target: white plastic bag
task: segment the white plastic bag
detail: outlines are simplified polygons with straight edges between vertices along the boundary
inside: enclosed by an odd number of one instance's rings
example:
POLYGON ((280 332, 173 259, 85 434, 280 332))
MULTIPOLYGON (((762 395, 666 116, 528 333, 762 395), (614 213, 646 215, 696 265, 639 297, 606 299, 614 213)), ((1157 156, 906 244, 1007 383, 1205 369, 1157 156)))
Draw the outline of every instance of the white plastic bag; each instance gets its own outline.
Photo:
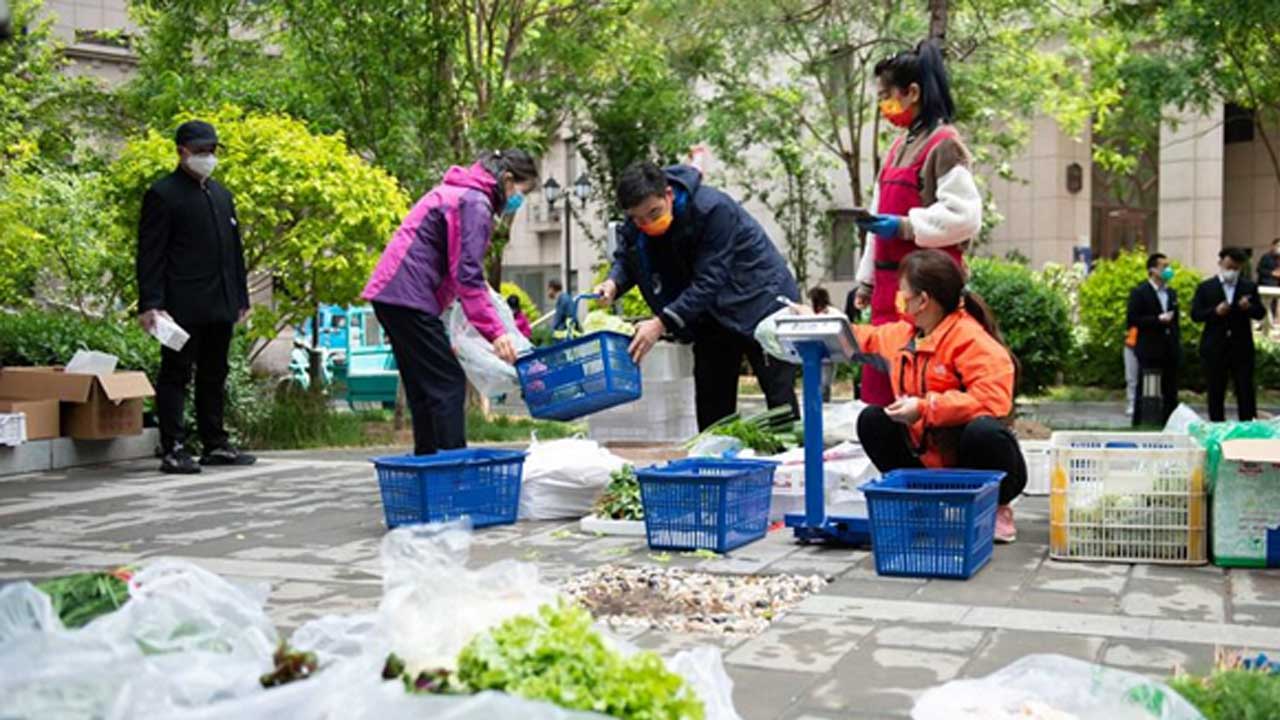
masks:
MULTIPOLYGON (((485 397, 495 397, 506 393, 519 391, 518 375, 514 367, 505 362, 494 353, 492 344, 482 336, 466 317, 459 302, 455 302, 445 313, 445 323, 452 347, 470 383, 485 397)), ((490 288, 489 299, 509 335, 513 338, 517 355, 532 350, 532 344, 517 329, 510 308, 500 295, 490 288)))
POLYGON ((706 720, 742 720, 733 705, 733 683, 724 666, 719 648, 700 646, 691 650, 682 651, 667 662, 668 669, 682 677, 694 691, 704 705, 706 720))
POLYGON ((780 297, 779 302, 784 304, 781 308, 758 323, 753 333, 756 340, 767 354, 779 360, 795 364, 798 359, 785 350, 777 339, 777 319, 798 314, 796 305, 784 298, 780 297))
POLYGON ((6 643, 32 633, 51 633, 63 630, 63 623, 53 610, 51 599, 28 582, 17 582, 0 587, 0 648, 6 643))
POLYGON ((608 451, 595 441, 577 438, 538 442, 535 437, 528 450, 524 465, 519 508, 519 518, 531 520, 546 520, 583 517, 588 514, 610 481, 611 473, 618 471, 626 464, 624 460, 608 451))
POLYGON ((1194 423, 1200 423, 1204 420, 1192 408, 1185 403, 1180 403, 1170 416, 1164 429, 1164 434, 1188 435, 1190 426, 1194 423))
POLYGON ((1026 718, 1042 718, 1055 720, 1105 718, 1109 720, 1203 720, 1203 716, 1183 698, 1166 685, 1141 675, 1096 665, 1060 655, 1039 654, 1027 656, 982 679, 953 681, 924 693, 915 704, 911 716, 913 720, 1019 720, 1026 718))
POLYGON ((846 442, 858 442, 857 427, 857 421, 862 412, 867 406, 862 401, 854 400, 849 402, 828 404, 823 407, 823 436, 824 444, 836 444, 846 442))
POLYGON ((740 456, 743 449, 742 441, 730 436, 708 435, 698 440, 688 452, 688 457, 729 458, 740 456))

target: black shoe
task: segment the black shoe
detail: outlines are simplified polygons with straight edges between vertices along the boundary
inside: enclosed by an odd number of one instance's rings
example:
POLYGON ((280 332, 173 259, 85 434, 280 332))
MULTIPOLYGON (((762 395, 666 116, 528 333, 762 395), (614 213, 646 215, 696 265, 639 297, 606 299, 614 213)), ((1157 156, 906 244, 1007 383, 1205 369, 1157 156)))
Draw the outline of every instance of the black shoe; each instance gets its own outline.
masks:
POLYGON ((185 448, 178 446, 162 456, 160 471, 169 474, 198 474, 203 470, 192 456, 185 448))
POLYGON ((205 452, 201 459, 201 464, 207 466, 246 466, 254 464, 257 458, 250 454, 244 453, 229 445, 224 445, 205 452))

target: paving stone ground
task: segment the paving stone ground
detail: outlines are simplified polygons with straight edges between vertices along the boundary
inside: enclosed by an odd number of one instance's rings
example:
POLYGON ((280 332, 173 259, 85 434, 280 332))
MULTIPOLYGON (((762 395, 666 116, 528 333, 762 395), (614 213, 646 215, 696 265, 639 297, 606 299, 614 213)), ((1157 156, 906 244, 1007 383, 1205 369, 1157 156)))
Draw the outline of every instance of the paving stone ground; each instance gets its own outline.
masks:
MULTIPOLYGON (((784 530, 717 560, 672 554, 668 565, 727 573, 817 572, 831 576, 832 583, 754 638, 738 641, 646 631, 633 638, 639 645, 667 652, 707 641, 723 647, 741 715, 748 720, 783 718, 904 718, 921 690, 954 678, 985 675, 1028 653, 1055 652, 1161 677, 1178 665, 1197 672, 1209 669, 1216 647, 1280 652, 1280 572, 1061 563, 1047 559, 1047 501, 1027 497, 1018 504, 1019 543, 997 548, 991 564, 969 582, 879 578, 869 552, 797 545, 784 530)), ((318 615, 372 610, 380 597, 378 546, 384 530, 375 478, 363 452, 274 453, 255 467, 209 471, 197 477, 175 478, 156 474, 154 461, 0 478, 0 583, 165 557, 183 557, 231 578, 270 582, 270 615, 285 632, 318 615)), ((639 540, 575 534, 576 522, 545 522, 478 530, 470 562, 478 565, 512 557, 533 563, 553 582, 603 563, 664 564, 639 540)))

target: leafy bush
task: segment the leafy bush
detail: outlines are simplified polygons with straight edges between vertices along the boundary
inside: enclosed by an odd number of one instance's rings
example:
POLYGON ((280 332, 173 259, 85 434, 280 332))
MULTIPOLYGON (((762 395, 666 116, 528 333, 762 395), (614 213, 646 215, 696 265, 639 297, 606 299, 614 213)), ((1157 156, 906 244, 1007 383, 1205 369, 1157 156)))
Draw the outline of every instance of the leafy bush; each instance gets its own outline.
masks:
MULTIPOLYGON (((1080 287, 1080 323, 1084 333, 1080 361, 1074 368, 1069 381, 1081 384, 1120 387, 1124 386, 1123 344, 1127 328, 1127 305, 1130 292, 1147 277, 1146 266, 1147 251, 1136 249, 1121 254, 1116 260, 1101 260, 1080 287)), ((1179 375, 1184 387, 1199 387, 1204 382, 1199 368, 1198 345, 1202 327, 1190 319, 1190 304, 1201 278, 1197 272, 1174 261, 1175 276, 1171 284, 1178 296, 1183 349, 1183 363, 1179 375)))
POLYGON ((969 261, 970 272, 970 288, 986 301, 995 315, 1004 338, 1021 364, 1019 392, 1034 393, 1055 382, 1058 374, 1065 366, 1071 349, 1071 327, 1069 310, 1066 298, 1022 265, 990 258, 974 258, 969 261))
MULTIPOLYGON (((653 317, 653 313, 641 294, 638 287, 633 287, 618 300, 621 306, 621 313, 624 318, 633 319, 653 317)), ((598 269, 595 280, 597 284, 603 281, 607 278, 610 266, 606 263, 598 269)), ((596 309, 604 309, 600 303, 592 303, 592 307, 596 309)))
POLYGON ((94 350, 118 356, 120 369, 145 371, 153 381, 158 373, 160 358, 160 345, 134 322, 90 318, 73 312, 45 312, 32 310, 13 314, 0 313, 0 365, 62 365, 69 361, 77 350, 94 350))
POLYGON ((326 395, 307 392, 291 383, 280 386, 273 401, 262 403, 260 411, 238 419, 241 425, 235 429, 240 442, 248 448, 295 449, 326 447, 353 447, 367 444, 365 428, 365 415, 356 413, 334 412, 326 395))
POLYGON ((500 286, 499 292, 504 299, 514 295, 518 298, 521 310, 529 321, 531 323, 537 321, 541 315, 536 305, 528 294, 519 286, 514 283, 508 282, 503 282, 500 286))
POLYGON ((1173 678, 1169 681, 1170 686, 1201 712, 1207 720, 1235 720, 1247 718, 1273 718, 1280 715, 1280 676, 1266 671, 1236 668, 1217 670, 1207 677, 1184 675, 1173 678))
POLYGON ((1280 388, 1280 343, 1264 337, 1258 337, 1256 340, 1257 350, 1255 372, 1255 381, 1258 388, 1280 388))

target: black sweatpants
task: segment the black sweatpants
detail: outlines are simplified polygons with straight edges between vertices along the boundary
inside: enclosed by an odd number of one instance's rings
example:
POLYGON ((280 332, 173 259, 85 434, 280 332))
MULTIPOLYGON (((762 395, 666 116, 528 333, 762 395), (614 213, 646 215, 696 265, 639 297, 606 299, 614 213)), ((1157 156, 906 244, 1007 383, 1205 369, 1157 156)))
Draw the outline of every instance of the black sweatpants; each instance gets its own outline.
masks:
POLYGON ((163 450, 167 453, 187 441, 187 430, 183 423, 186 392, 195 365, 195 406, 198 433, 205 453, 227 444, 228 438, 224 425, 225 385, 228 373, 228 356, 234 324, 228 323, 184 324, 183 328, 191 335, 181 351, 162 348, 161 361, 156 390, 156 410, 163 450))
POLYGON ((1225 418, 1225 398, 1229 378, 1233 380, 1238 409, 1239 420, 1246 421, 1255 419, 1257 414, 1256 391, 1254 384, 1255 352, 1252 347, 1233 347, 1229 345, 1224 351, 1202 359, 1207 379, 1208 409, 1211 422, 1223 422, 1225 418))
MULTIPOLYGON (((1027 468, 1017 440, 1011 430, 993 418, 984 416, 971 421, 959 434, 957 469, 992 470, 1006 472, 1001 484, 998 503, 1005 506, 1022 493, 1027 481, 1027 468)), ((890 419, 883 408, 873 406, 865 409, 859 416, 857 426, 859 439, 867 455, 882 474, 899 469, 924 468, 923 464, 912 448, 907 426, 890 419)))
POLYGON ((709 321, 698 329, 693 346, 695 365, 694 370, 697 419, 699 430, 703 430, 723 418, 736 412, 740 366, 745 356, 765 395, 769 409, 789 405, 794 416, 799 417, 798 405, 795 390, 796 366, 765 355, 761 347, 755 340, 732 331, 713 321, 709 321))
POLYGON ((1178 403, 1178 367, 1172 364, 1162 365, 1143 363, 1140 359, 1139 384, 1132 424, 1133 428, 1146 424, 1163 426, 1176 408, 1178 403), (1161 376, 1161 416, 1157 418, 1147 418, 1142 415, 1142 401, 1146 373, 1159 369, 1161 376))
POLYGON ((466 447, 465 410, 467 381, 463 370, 453 353, 446 331, 440 318, 415 309, 375 302, 373 306, 378 320, 391 343, 412 417, 415 455, 427 455, 443 450, 466 447))

